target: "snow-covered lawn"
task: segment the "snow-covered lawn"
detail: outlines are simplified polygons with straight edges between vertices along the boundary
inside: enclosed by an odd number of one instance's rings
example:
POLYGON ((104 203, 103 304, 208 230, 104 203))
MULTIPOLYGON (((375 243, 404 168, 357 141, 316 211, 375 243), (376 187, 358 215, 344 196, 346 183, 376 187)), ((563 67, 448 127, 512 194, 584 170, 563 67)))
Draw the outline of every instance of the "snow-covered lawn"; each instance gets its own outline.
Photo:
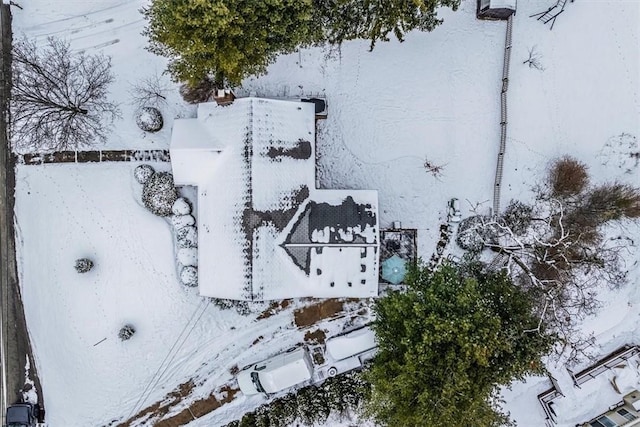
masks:
MULTIPOLYGON (((230 367, 256 361, 302 340, 303 333, 291 328, 291 308, 260 322, 204 303, 195 290, 183 289, 176 280, 171 227, 139 205, 132 164, 19 166, 16 193, 20 277, 28 323, 45 394, 48 422, 53 426, 101 425, 124 417, 157 400, 192 377, 198 385, 189 399, 205 397, 231 379, 230 367), (165 371, 164 360, 183 331, 189 331, 200 312, 204 313, 165 371), (91 272, 81 276, 72 269, 75 258, 92 256, 97 264, 91 272), (138 331, 130 341, 122 343, 115 337, 120 326, 134 322, 138 331), (147 388, 153 389, 143 404, 137 404, 147 388), (164 373, 156 384, 156 371, 164 373)), ((405 42, 380 43, 370 54, 367 42, 346 42, 339 54, 313 48, 280 58, 263 77, 248 79, 240 92, 269 96, 325 95, 329 103, 328 119, 318 123, 319 185, 324 188, 378 189, 382 227, 397 219, 407 228, 418 228, 418 253, 427 260, 435 249, 439 224, 446 221, 446 200, 458 196, 465 216, 474 208, 486 211, 491 205, 499 132, 499 108, 505 23, 475 20, 475 1, 464 0, 458 12, 443 11, 444 24, 432 33, 412 33, 405 42), (425 171, 425 159, 444 168, 438 178, 425 171)), ((542 178, 549 159, 568 153, 589 164, 595 182, 618 179, 639 184, 639 169, 623 157, 626 151, 616 141, 635 144, 640 133, 638 27, 640 4, 633 1, 582 1, 569 3, 553 29, 527 16, 548 9, 552 0, 521 1, 515 18, 509 92, 509 125, 503 184, 503 207, 510 198, 530 198, 529 188, 542 178), (522 64, 533 45, 542 56, 543 72, 522 64), (604 149, 606 143, 615 143, 615 150, 604 149), (633 168, 628 174, 618 164, 633 168), (615 138, 625 132, 632 137, 615 138)), ((144 1, 23 1, 24 12, 14 8, 14 31, 43 40, 48 34, 68 38, 74 48, 111 54, 117 83, 113 86, 113 98, 122 104, 123 117, 107 144, 108 148, 168 148, 171 118, 194 111, 180 103, 174 90, 172 101, 163 110, 166 128, 150 138, 136 128, 127 93, 130 82, 164 68, 165 61, 144 51, 143 22, 138 12, 144 1)), ((629 264, 631 285, 602 295, 606 302, 599 316, 586 322, 585 329, 595 331, 603 355, 625 343, 638 343, 640 298, 635 290, 639 266, 629 264)), ((520 426, 542 426, 544 416, 535 396, 550 386, 544 378, 536 378, 505 391, 506 405, 520 426)), ((239 397, 191 426, 221 425, 258 405, 263 399, 239 397)), ((587 420, 597 408, 577 406, 561 427, 587 420)), ((629 261, 640 258, 637 247, 628 256, 629 261)), ((562 365, 549 367, 561 378, 562 365)), ((626 231, 639 237, 637 226, 626 231)))

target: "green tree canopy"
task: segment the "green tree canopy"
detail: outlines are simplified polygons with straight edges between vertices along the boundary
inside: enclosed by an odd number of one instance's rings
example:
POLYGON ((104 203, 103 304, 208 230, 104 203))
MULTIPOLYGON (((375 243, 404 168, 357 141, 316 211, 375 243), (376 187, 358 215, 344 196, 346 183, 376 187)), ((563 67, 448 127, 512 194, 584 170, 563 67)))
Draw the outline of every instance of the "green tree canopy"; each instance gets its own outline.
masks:
POLYGON ((313 20, 312 0, 155 0, 143 12, 149 23, 144 33, 150 38, 150 51, 169 58, 171 62, 169 68, 175 79, 194 85, 207 76, 213 76, 218 84, 239 84, 244 77, 264 72, 268 64, 274 61, 277 54, 290 52, 299 46, 308 44, 318 39, 318 29, 313 20))
POLYGON ((532 305, 528 295, 514 285, 505 274, 486 273, 475 267, 465 270, 446 264, 433 273, 419 265, 408 275, 408 292, 394 292, 376 302, 376 319, 374 326, 379 343, 379 352, 367 377, 372 385, 372 393, 367 410, 380 424, 392 426, 467 426, 470 419, 476 427, 503 425, 508 419, 495 408, 494 399, 497 386, 506 384, 527 374, 540 372, 542 368, 540 358, 549 351, 554 337, 526 330, 538 327, 538 318, 532 313, 532 305))
POLYGON ((438 19, 436 9, 440 7, 450 7, 456 11, 461 0, 315 0, 315 12, 322 25, 326 39, 333 44, 339 44, 346 40, 361 39, 371 40, 370 48, 373 49, 377 41, 389 41, 388 33, 393 33, 399 41, 403 41, 406 33, 413 30, 431 31, 441 24, 442 20, 438 19))

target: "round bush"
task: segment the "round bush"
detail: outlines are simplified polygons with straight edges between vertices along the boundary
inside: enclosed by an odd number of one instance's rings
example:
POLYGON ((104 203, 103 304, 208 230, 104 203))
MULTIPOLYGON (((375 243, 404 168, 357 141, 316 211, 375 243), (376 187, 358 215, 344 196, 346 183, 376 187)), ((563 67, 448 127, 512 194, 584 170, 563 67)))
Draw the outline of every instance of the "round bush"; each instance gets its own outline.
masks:
POLYGON ((131 338, 135 332, 135 328, 131 325, 129 324, 125 324, 120 330, 118 334, 118 337, 123 341, 127 340, 131 338))
POLYGON ((75 268, 78 273, 85 273, 91 270, 94 264, 92 263, 94 262, 87 258, 80 258, 82 259, 77 259, 75 262, 75 268))
POLYGON ((580 194, 585 189, 589 182, 589 178, 586 165, 576 159, 569 156, 565 156, 555 160, 551 166, 549 171, 548 180, 553 195, 557 197, 568 197, 580 194))
POLYGON ((142 193, 142 200, 144 204, 150 211, 156 215, 165 217, 172 214, 172 207, 178 196, 177 191, 174 185, 172 174, 165 172, 155 173, 145 182, 142 193))
POLYGON ((197 229, 192 226, 186 226, 181 228, 176 231, 176 236, 179 249, 180 248, 196 248, 198 243, 197 238, 197 229))
POLYGON ((192 266, 197 267, 197 248, 180 248, 177 252, 177 256, 179 263, 185 266, 192 266))
POLYGON ((172 211, 174 215, 187 215, 191 214, 191 206, 189 202, 185 198, 179 197, 174 203, 172 207, 172 211))
POLYGON ((161 112, 157 108, 153 107, 142 107, 136 114, 135 118, 137 126, 142 130, 148 132, 156 132, 163 128, 163 118, 161 112))
POLYGON ((136 167, 134 171, 134 175, 136 180, 141 184, 145 184, 148 180, 156 171, 150 165, 144 164, 136 167))
POLYGON ((495 226, 491 224, 486 225, 492 220, 487 216, 477 215, 466 218, 460 222, 458 229, 456 240, 457 244, 463 249, 473 252, 479 252, 484 248, 485 242, 492 241, 495 237, 495 226))
POLYGON ((186 266, 181 269, 180 275, 180 279, 183 285, 190 287, 196 287, 198 284, 198 272, 196 267, 192 266, 186 266))
POLYGON ((194 226, 196 221, 195 222, 195 218, 191 215, 174 215, 171 219, 173 227, 177 230, 178 230, 184 227, 190 226, 194 226))

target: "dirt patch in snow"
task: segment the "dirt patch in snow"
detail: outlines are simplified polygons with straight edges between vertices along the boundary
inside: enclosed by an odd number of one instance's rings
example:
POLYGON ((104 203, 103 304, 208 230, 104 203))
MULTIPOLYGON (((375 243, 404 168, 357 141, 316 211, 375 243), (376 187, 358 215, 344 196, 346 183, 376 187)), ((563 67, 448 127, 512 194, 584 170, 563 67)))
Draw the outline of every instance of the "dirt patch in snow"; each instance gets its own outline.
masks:
POLYGON ((262 320, 270 317, 284 310, 291 305, 291 299, 286 299, 281 301, 273 301, 266 310, 261 313, 257 318, 257 320, 262 320))
POLYGON ((294 310, 294 320, 297 327, 307 327, 313 325, 319 321, 333 316, 343 311, 345 302, 339 299, 326 299, 311 305, 294 310))
POLYGON ((159 418, 167 414, 173 406, 177 404, 194 389, 195 385, 193 381, 190 380, 185 383, 179 385, 176 389, 169 393, 167 395, 164 400, 155 403, 143 409, 132 417, 116 426, 117 427, 130 427, 135 421, 143 419, 159 418))
POLYGON ((182 384, 175 390, 169 393, 163 401, 157 402, 149 406, 124 422, 117 425, 116 427, 129 427, 138 421, 144 420, 144 425, 152 425, 156 427, 177 427, 182 426, 215 410, 234 399, 239 390, 227 385, 222 386, 218 391, 211 393, 208 397, 201 399, 195 401, 178 413, 168 418, 159 420, 167 414, 187 396, 191 393, 195 386, 194 381, 190 380, 182 384))
POLYGON ((225 404, 231 402, 239 391, 238 389, 232 388, 228 385, 224 385, 219 391, 218 393, 212 393, 206 398, 197 400, 177 414, 173 416, 153 424, 156 427, 178 427, 183 426, 194 420, 203 416, 219 408, 225 404), (224 397, 218 397, 221 393, 224 397))
POLYGON ((304 337, 304 341, 309 344, 324 344, 326 338, 326 334, 324 330, 318 329, 314 331, 308 331, 306 332, 304 337))

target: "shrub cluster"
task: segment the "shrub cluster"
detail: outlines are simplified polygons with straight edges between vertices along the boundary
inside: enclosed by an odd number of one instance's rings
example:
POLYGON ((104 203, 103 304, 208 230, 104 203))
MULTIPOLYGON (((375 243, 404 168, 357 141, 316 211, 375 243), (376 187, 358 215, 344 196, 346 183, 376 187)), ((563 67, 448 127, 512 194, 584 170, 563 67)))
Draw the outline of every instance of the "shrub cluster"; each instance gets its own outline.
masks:
POLYGON ((195 219, 192 214, 192 207, 188 200, 182 197, 178 197, 178 193, 173 181, 173 176, 166 172, 155 172, 151 166, 144 164, 135 168, 134 173, 135 179, 143 185, 142 198, 143 204, 153 213, 159 216, 168 217, 173 227, 176 240, 176 251, 178 276, 182 284, 189 287, 196 287, 198 283, 198 272, 197 268, 198 252, 198 237, 195 219))
POLYGON ((174 228, 176 239, 176 246, 178 263, 179 277, 182 284, 189 287, 195 287, 198 285, 197 254, 198 238, 195 218, 191 215, 192 209, 190 204, 184 197, 176 199, 171 208, 172 213, 171 222, 174 228))
POLYGON ((210 298, 213 304, 221 309, 226 310, 231 309, 235 309, 237 313, 244 316, 248 315, 252 313, 251 307, 247 301, 234 300, 226 299, 214 298, 210 298))
POLYGON ((325 423, 332 411, 340 415, 344 415, 351 411, 357 411, 369 392, 369 385, 362 377, 363 372, 357 371, 352 371, 345 374, 330 378, 318 387, 314 385, 300 389, 297 393, 290 393, 256 409, 255 411, 245 414, 242 419, 228 424, 227 427, 255 427, 259 426, 270 427, 282 427, 294 425, 299 422, 309 425, 316 423, 325 423))

